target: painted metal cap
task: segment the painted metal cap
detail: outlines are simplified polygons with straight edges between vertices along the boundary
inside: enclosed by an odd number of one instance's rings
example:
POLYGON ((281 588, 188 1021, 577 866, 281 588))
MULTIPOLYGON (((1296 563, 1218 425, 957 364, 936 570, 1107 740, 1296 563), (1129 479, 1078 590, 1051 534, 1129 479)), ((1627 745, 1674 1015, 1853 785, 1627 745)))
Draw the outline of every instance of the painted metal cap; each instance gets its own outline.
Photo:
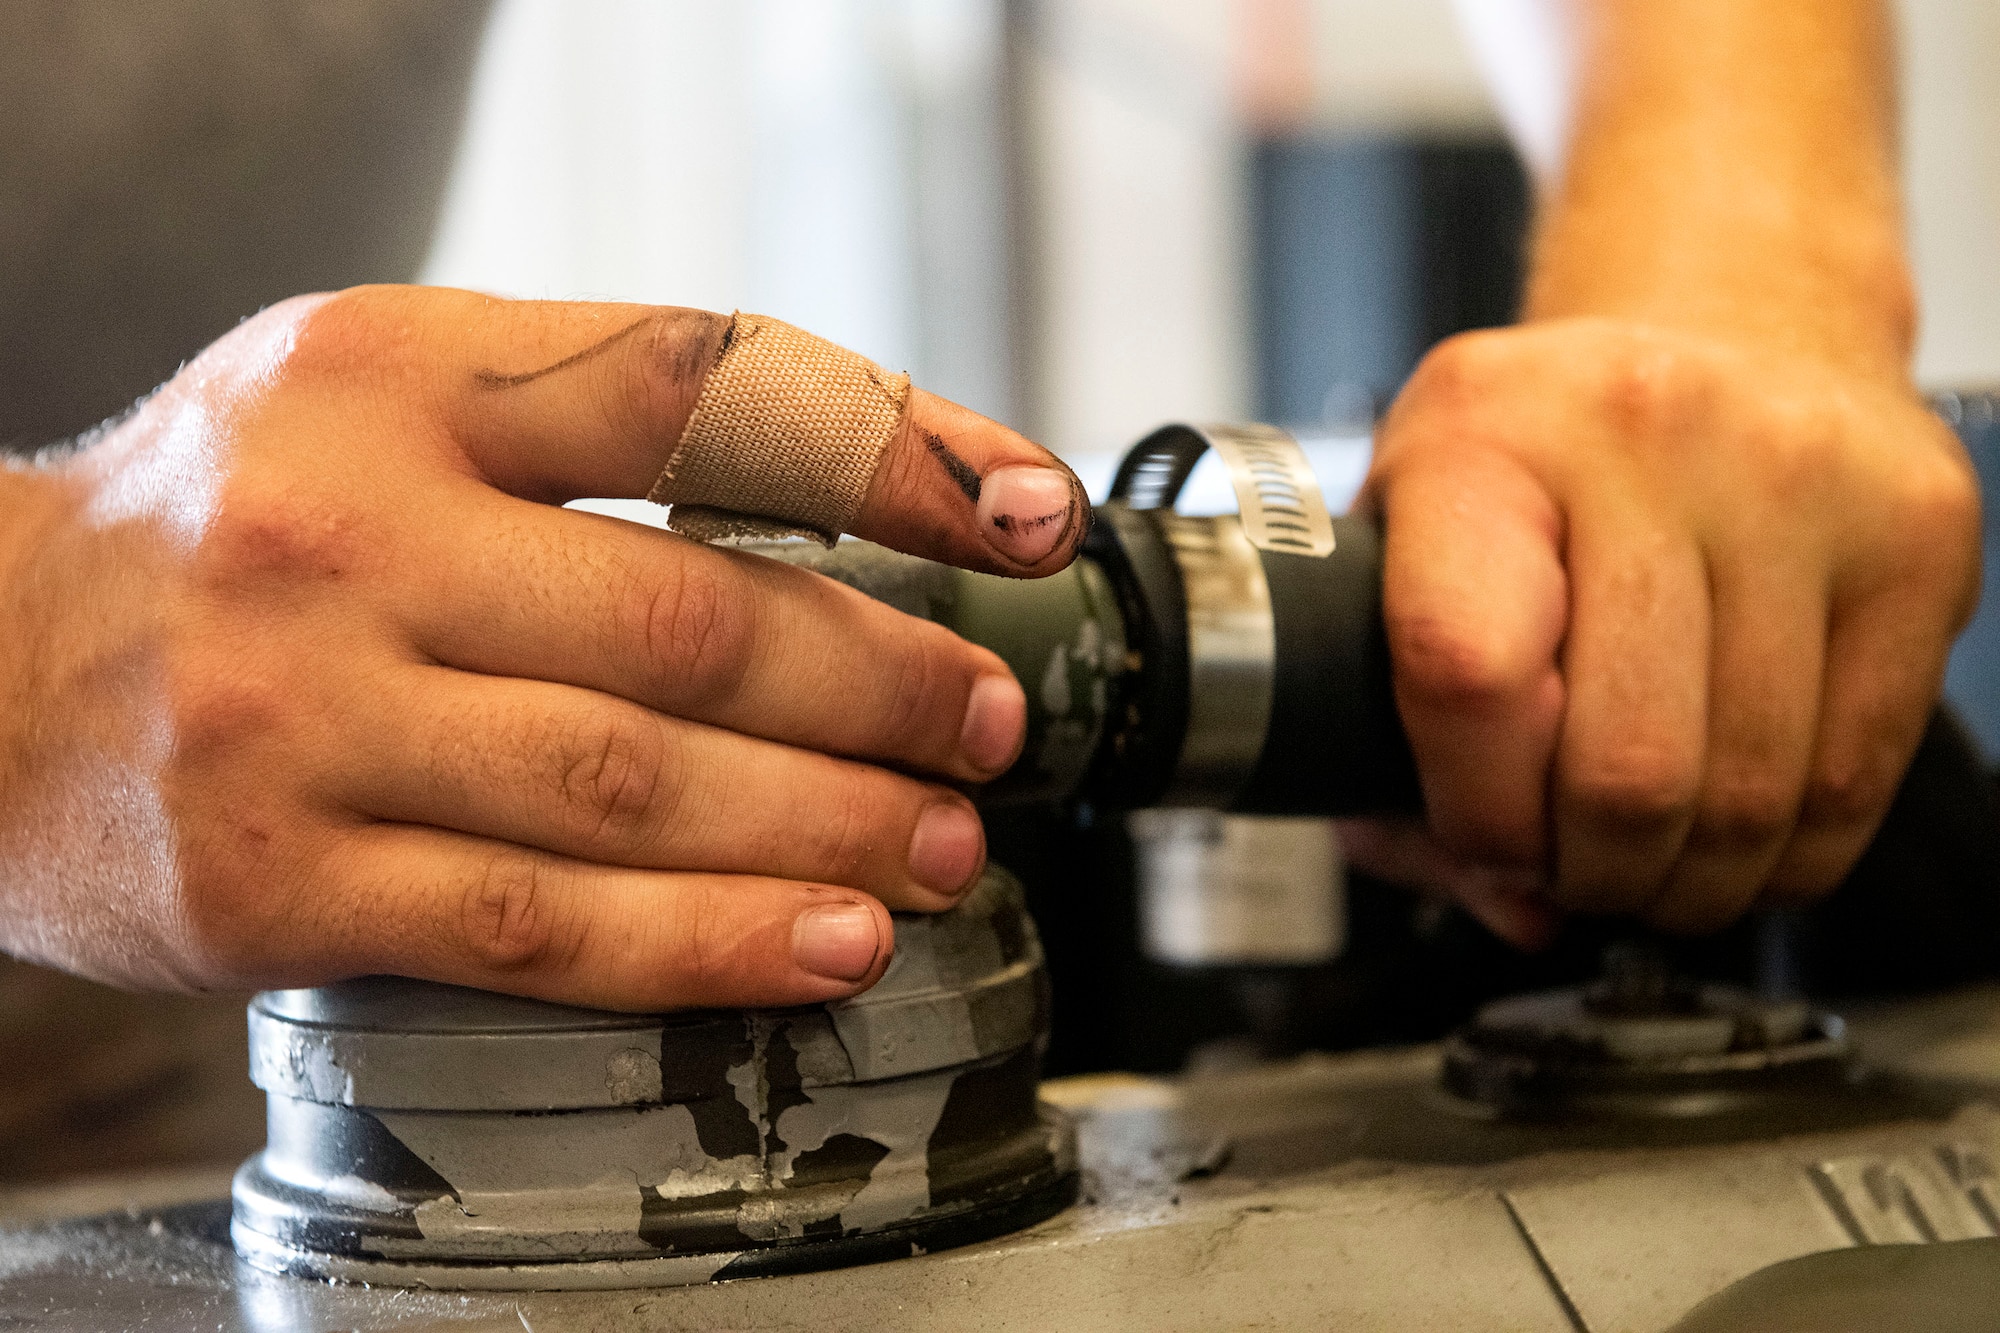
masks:
POLYGON ((250 1006, 252 1079, 268 1094, 269 1143, 237 1173, 232 1232, 240 1254, 264 1268, 320 1278, 450 1288, 558 1288, 665 1285, 838 1266, 947 1247, 1022 1227, 1057 1212, 1075 1197, 1074 1131, 1036 1092, 1050 1009, 1042 950, 1014 879, 991 869, 965 901, 939 916, 898 915, 896 956, 880 984, 852 1000, 788 1010, 652 1015, 609 1014, 405 979, 371 978, 315 990, 261 993, 250 1006))

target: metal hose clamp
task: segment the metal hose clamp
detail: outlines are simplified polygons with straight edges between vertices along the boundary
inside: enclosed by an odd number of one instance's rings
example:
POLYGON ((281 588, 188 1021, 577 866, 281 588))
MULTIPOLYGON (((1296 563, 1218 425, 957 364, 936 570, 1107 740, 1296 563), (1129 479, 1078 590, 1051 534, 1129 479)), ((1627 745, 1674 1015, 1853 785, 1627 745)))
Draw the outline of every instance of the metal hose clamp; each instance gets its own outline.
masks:
POLYGON ((1137 510, 1171 509, 1203 454, 1212 448, 1226 463, 1238 502, 1242 529, 1253 547, 1265 551, 1324 558, 1336 549, 1332 521, 1308 459, 1292 435, 1266 424, 1166 425, 1136 444, 1121 462, 1109 495, 1137 510))
POLYGON ((1135 446, 1121 463, 1108 498, 1152 515, 1172 551, 1185 596, 1188 652, 1188 714, 1179 759, 1161 804, 1227 808, 1256 767, 1269 726, 1273 694, 1275 634, 1270 591, 1259 552, 1325 557, 1335 550, 1334 528, 1308 461, 1291 436, 1267 425, 1175 425, 1161 428, 1135 446), (1239 503, 1240 517, 1196 517, 1177 514, 1171 509, 1204 452, 1212 448, 1225 459, 1239 503))

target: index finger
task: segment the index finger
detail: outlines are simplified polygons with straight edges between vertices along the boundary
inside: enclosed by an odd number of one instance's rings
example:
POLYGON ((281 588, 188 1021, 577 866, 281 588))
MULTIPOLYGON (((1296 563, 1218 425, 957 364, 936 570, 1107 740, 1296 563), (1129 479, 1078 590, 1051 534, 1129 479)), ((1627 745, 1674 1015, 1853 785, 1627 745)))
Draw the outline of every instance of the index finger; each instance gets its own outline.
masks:
MULTIPOLYGON (((923 391, 839 349, 760 316, 727 316, 689 309, 605 303, 510 301, 442 289, 367 289, 338 298, 386 304, 409 320, 429 366, 443 378, 432 390, 449 432, 482 479, 516 496, 548 502, 655 495, 670 459, 683 468, 695 425, 728 416, 736 429, 699 442, 708 449, 754 446, 723 508, 786 521, 792 517, 766 507, 773 493, 829 500, 842 529, 906 552, 992 573, 1038 577, 1064 568, 1079 549, 1089 524, 1089 504, 1073 473, 1051 454, 1005 426, 923 391), (829 386, 827 365, 875 380, 884 392, 874 411, 848 412, 829 386), (789 335, 762 343, 776 349, 749 364, 745 330, 775 327, 789 335)), ((730 476, 730 458, 710 458, 704 470, 730 476)))
POLYGON ((1389 464, 1371 479, 1367 499, 1382 510, 1385 525, 1384 608, 1398 709, 1416 759, 1430 825, 1441 841, 1455 853, 1504 864, 1541 865, 1548 855, 1547 779, 1566 698, 1557 660, 1566 622, 1568 588, 1560 557, 1560 519, 1539 484, 1507 460, 1467 447, 1445 465, 1416 458, 1406 465, 1389 464))

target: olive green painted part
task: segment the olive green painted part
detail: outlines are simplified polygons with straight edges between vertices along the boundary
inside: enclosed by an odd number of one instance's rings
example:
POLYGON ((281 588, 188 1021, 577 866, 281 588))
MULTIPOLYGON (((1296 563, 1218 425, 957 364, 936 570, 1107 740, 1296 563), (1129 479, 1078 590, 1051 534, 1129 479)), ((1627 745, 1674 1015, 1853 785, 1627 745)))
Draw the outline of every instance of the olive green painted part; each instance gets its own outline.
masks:
POLYGON ((1120 707, 1118 684, 1125 670, 1127 650, 1122 619, 1110 581, 1096 562, 1082 558, 1058 574, 1039 580, 1018 580, 961 571, 956 574, 957 596, 947 625, 962 636, 997 653, 1013 671, 1027 695, 1027 736, 1020 761, 986 795, 987 804, 1061 799, 1075 790, 1090 766, 1113 710, 1120 707))
POLYGON ((1760 1269, 1704 1301, 1671 1328, 1668 1333, 1987 1333, 2000 1328, 2000 1238, 1981 1238, 1941 1243, 1867 1246, 1809 1254, 1760 1269))

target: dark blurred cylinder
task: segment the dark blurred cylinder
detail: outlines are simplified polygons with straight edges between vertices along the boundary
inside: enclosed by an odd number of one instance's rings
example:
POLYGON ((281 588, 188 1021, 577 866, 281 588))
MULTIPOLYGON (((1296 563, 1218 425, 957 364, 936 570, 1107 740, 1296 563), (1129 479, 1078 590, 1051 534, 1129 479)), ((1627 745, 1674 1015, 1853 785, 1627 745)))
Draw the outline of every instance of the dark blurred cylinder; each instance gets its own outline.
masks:
POLYGON ((1042 580, 1016 580, 961 571, 864 543, 846 542, 829 551, 801 545, 763 547, 763 553, 819 571, 911 614, 931 619, 1000 654, 1029 696, 1028 738, 1020 761, 981 796, 987 805, 1080 801, 1111 809, 1180 804, 1270 814, 1348 814, 1418 808, 1415 772, 1394 704, 1380 602, 1381 544, 1377 528, 1365 518, 1335 519, 1336 549, 1322 558, 1255 550, 1248 545, 1234 516, 1194 517, 1113 502, 1100 506, 1087 554, 1065 572, 1042 580))

